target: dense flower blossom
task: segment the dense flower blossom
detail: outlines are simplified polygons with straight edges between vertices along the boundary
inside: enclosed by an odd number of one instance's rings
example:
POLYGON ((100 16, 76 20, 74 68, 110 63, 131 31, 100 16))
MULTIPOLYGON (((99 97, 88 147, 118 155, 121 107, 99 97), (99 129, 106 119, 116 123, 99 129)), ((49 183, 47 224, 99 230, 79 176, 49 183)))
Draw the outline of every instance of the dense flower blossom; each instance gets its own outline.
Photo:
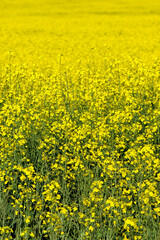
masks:
POLYGON ((0 216, 0 239, 8 240, 12 239, 37 240, 85 239, 96 240, 104 239, 129 240, 157 240, 160 235, 160 87, 159 33, 160 19, 158 10, 160 3, 156 0, 150 5, 148 1, 128 0, 98 1, 94 0, 70 1, 17 0, 13 1, 0 1, 0 42, 1 46, 0 63, 0 216))

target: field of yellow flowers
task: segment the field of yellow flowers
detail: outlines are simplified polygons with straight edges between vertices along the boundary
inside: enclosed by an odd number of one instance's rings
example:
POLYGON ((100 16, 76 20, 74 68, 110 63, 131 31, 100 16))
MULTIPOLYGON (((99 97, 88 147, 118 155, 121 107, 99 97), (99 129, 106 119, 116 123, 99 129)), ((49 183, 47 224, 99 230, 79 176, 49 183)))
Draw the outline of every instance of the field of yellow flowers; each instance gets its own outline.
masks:
POLYGON ((61 0, 0 0, 0 162, 0 240, 7 240, 150 240, 160 240, 160 54, 160 0, 98 0, 61 0))

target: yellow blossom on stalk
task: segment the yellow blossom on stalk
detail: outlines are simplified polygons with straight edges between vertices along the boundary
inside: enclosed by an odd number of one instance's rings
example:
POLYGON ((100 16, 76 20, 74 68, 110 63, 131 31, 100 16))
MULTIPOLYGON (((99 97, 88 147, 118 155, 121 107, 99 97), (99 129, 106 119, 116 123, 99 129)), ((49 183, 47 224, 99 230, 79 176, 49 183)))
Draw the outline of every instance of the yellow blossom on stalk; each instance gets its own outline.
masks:
POLYGON ((20 177, 21 181, 25 181, 26 178, 25 175, 23 175, 20 177))
POLYGON ((74 212, 77 211, 77 207, 74 207, 73 210, 74 212))
POLYGON ((95 229, 91 226, 90 225, 89 229, 91 232, 95 229))
POLYGON ((25 221, 26 223, 30 223, 31 216, 27 216, 26 218, 25 216, 25 221))
POLYGON ((137 229, 137 225, 136 222, 137 224, 137 219, 131 218, 133 217, 129 217, 124 219, 125 224, 124 225, 124 229, 128 229, 130 225, 131 226, 135 228, 136 229, 137 229))
POLYGON ((30 234, 31 237, 35 237, 34 233, 32 231, 30 234))
POLYGON ((22 237, 25 236, 26 232, 27 234, 27 230, 26 230, 22 232, 21 232, 20 236, 22 237))
POLYGON ((154 208, 154 210, 160 217, 160 207, 156 207, 158 208, 154 208))
POLYGON ((127 238, 126 234, 123 234, 124 237, 123 240, 129 240, 129 238, 127 238))
POLYGON ((83 198, 83 204, 89 207, 91 203, 89 199, 85 198, 84 200, 83 198))
POLYGON ((60 213, 65 215, 66 216, 68 212, 67 209, 66 209, 63 207, 60 208, 60 213))

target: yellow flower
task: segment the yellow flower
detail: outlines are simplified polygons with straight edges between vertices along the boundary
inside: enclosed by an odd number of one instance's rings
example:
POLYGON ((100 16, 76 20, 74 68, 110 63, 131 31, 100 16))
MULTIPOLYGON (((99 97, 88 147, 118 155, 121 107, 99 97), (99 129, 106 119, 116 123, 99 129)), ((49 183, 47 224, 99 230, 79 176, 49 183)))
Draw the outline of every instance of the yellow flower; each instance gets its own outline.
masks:
POLYGON ((79 212, 78 214, 80 219, 82 219, 85 215, 83 213, 79 212))
POLYGON ((63 207, 61 207, 60 213, 66 215, 67 215, 68 212, 67 209, 66 209, 63 207))
POLYGON ((35 237, 34 233, 32 231, 30 234, 31 237, 35 237))
POLYGON ((27 223, 30 223, 31 216, 27 216, 25 219, 26 224, 27 223))
POLYGON ((21 175, 20 179, 22 180, 20 181, 25 181, 26 178, 25 175, 21 175))
POLYGON ((160 207, 156 207, 158 208, 154 208, 154 210, 158 215, 159 217, 160 215, 160 207))
POLYGON ((15 215, 18 215, 18 211, 15 211, 15 215))
POLYGON ((131 227, 137 228, 137 223, 136 225, 137 219, 131 218, 133 217, 129 217, 124 220, 125 221, 124 228, 124 229, 128 229, 128 226, 133 226, 131 227))
POLYGON ((131 240, 127 238, 126 234, 123 234, 124 237, 123 240, 131 240))
POLYGON ((91 232, 95 229, 91 226, 90 225, 89 229, 91 232))

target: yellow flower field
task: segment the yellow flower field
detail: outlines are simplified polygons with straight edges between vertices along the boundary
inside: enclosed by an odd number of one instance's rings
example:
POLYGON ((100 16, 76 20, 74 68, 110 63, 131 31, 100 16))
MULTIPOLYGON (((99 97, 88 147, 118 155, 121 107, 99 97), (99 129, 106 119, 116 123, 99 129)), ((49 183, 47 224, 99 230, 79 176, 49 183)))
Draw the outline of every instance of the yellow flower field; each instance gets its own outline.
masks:
POLYGON ((80 0, 44 0, 0 0, 0 148, 0 240, 7 240, 121 240, 160 240, 160 55, 160 2, 156 0, 151 1, 147 0, 80 0))

